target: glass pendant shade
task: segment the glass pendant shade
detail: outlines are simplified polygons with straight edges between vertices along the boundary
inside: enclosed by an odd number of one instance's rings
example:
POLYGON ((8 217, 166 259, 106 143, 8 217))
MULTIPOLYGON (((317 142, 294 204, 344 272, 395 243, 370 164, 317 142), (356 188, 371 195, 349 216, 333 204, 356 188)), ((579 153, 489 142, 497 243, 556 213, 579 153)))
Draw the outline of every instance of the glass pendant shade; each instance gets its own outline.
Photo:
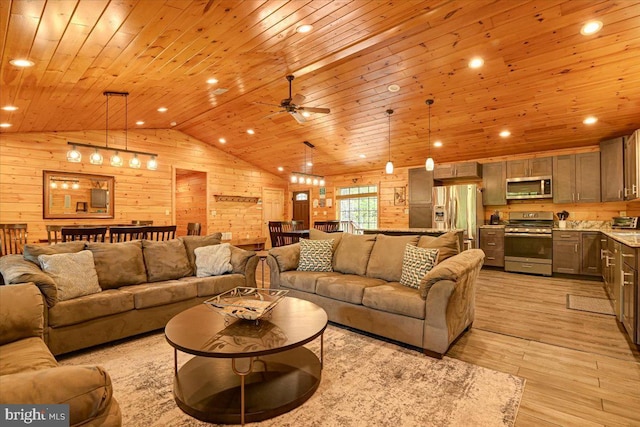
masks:
POLYGON ((72 146, 72 150, 67 151, 67 161, 70 162, 76 163, 80 162, 82 157, 80 152, 76 149, 76 146, 72 146))
POLYGON ((64 182, 63 182, 61 187, 63 188, 61 189, 68 189, 69 187, 68 183, 64 182))
POLYGON ((147 169, 150 170, 157 170, 158 165, 155 156, 152 156, 147 162, 147 169))
POLYGON ((111 157, 110 162, 111 166, 117 167, 121 167, 123 165, 123 161, 118 152, 117 152, 111 157))
POLYGON ((291 176, 291 181, 292 183, 296 183, 298 182, 298 178, 294 175, 291 176))
POLYGON ((426 161, 425 163, 425 167, 427 171, 433 171, 435 166, 433 158, 429 157, 426 161))
POLYGON ((76 190, 80 188, 80 187, 79 183, 75 182, 72 185, 72 189, 76 190))
POLYGON ((392 174, 394 170, 394 167, 392 162, 390 161, 389 160, 386 164, 385 168, 385 172, 388 174, 392 174))
POLYGON ((325 186, 325 181, 324 179, 320 179, 319 184, 321 186, 325 186))
POLYGON ((90 163, 93 164, 98 165, 102 165, 103 161, 103 157, 99 152, 97 149, 96 150, 90 157, 90 163))
POLYGON ((313 185, 316 186, 317 186, 319 182, 317 178, 314 178, 313 181, 313 185))
POLYGON ((307 178, 306 179, 306 183, 307 185, 311 185, 312 181, 310 177, 309 177, 307 178))
POLYGON ((138 157, 137 158, 137 154, 134 154, 134 157, 131 158, 129 162, 129 167, 137 169, 141 167, 141 163, 138 157))

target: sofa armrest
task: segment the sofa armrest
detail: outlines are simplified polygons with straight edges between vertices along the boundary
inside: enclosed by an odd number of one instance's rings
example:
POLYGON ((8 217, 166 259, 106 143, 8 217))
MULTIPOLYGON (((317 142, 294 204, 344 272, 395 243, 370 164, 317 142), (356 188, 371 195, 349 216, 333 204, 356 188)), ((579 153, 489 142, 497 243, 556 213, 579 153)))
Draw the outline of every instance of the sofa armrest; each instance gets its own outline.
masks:
POLYGON ((32 283, 9 285, 0 286, 0 345, 15 341, 29 337, 42 337, 44 329, 44 302, 42 294, 36 285, 32 283))
POLYGON ((232 272, 244 275, 245 277, 245 286, 250 287, 257 287, 255 275, 258 261, 258 257, 254 251, 245 250, 234 246, 230 246, 231 252, 231 257, 230 262, 232 265, 232 272))
POLYGON ((25 372, 3 376, 0 382, 0 401, 4 404, 68 404, 70 412, 70 425, 96 425, 92 420, 104 419, 111 409, 112 404, 117 404, 112 398, 112 384, 108 373, 98 366, 63 366, 52 368, 25 372))
POLYGON ((280 273, 286 271, 297 269, 300 257, 300 243, 295 243, 293 244, 269 249, 269 254, 266 261, 270 270, 270 283, 271 287, 275 288, 279 287, 280 281, 280 273))

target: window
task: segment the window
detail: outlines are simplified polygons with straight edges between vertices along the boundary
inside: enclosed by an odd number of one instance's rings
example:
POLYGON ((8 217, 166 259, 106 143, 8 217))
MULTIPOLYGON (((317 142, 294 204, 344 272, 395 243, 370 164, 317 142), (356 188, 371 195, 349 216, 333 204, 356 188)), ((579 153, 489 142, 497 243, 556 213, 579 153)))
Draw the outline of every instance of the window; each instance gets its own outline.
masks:
POLYGON ((339 213, 341 221, 353 221, 358 228, 367 229, 376 229, 378 217, 378 201, 377 186, 361 186, 353 187, 339 188, 337 194, 336 198, 339 203, 339 213))

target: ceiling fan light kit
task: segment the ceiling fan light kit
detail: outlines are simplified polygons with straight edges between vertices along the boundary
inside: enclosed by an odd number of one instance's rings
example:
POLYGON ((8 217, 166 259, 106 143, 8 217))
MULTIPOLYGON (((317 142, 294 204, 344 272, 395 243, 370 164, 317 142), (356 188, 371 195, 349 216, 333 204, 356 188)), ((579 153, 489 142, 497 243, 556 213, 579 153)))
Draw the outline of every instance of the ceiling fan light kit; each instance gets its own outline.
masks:
POLYGON ((434 100, 432 99, 428 99, 425 101, 428 106, 429 111, 428 132, 428 139, 429 153, 428 157, 425 162, 425 167, 427 171, 433 171, 435 166, 435 162, 431 156, 431 144, 430 140, 431 134, 431 106, 434 102, 434 100))

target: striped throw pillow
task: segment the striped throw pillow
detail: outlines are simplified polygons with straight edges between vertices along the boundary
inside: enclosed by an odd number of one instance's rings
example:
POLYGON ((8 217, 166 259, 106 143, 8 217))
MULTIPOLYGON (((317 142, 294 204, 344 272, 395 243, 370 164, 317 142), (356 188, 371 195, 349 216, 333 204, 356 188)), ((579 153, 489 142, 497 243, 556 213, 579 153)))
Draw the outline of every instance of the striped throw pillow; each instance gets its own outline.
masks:
POLYGON ((300 271, 313 271, 328 272, 333 271, 332 264, 332 257, 333 239, 325 240, 316 240, 300 239, 300 258, 297 270, 300 271))
POLYGON ((421 248, 410 244, 406 244, 403 260, 401 278, 400 283, 405 286, 417 289, 419 289, 421 280, 425 275, 429 271, 436 265, 438 257, 439 249, 431 249, 421 248))

